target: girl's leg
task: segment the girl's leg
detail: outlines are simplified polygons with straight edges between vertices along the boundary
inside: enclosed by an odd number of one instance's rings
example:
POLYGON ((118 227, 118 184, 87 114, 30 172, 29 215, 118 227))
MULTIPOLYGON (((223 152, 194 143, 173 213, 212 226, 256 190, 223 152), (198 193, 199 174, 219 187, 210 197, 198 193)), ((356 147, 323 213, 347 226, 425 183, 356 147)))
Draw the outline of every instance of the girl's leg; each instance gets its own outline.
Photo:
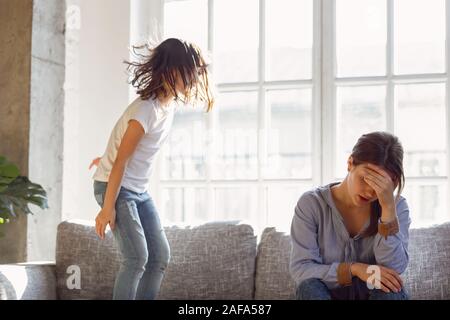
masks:
POLYGON ((311 278, 305 280, 300 283, 297 289, 296 294, 296 300, 331 300, 331 296, 330 291, 326 285, 320 280, 315 278, 311 278))
POLYGON ((139 205, 139 210, 140 218, 144 231, 147 242, 148 254, 148 259, 145 267, 145 271, 139 283, 136 295, 136 299, 142 299, 151 300, 155 299, 158 293, 167 267, 170 259, 170 247, 163 228, 160 221, 158 213, 151 197, 147 194, 147 199, 139 205))
POLYGON ((136 291, 141 277, 144 272, 148 257, 147 244, 143 228, 141 224, 137 207, 136 201, 139 201, 134 194, 122 189, 116 202, 116 225, 113 233, 122 255, 122 261, 117 275, 115 280, 113 296, 113 300, 134 300, 136 296, 136 291))

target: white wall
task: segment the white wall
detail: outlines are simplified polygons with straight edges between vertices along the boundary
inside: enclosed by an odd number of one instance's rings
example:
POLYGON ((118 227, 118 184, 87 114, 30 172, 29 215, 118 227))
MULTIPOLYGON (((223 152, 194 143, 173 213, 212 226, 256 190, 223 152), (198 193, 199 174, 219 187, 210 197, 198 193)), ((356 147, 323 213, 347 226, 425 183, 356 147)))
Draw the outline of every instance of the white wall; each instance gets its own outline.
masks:
POLYGON ((93 179, 94 169, 87 170, 92 159, 103 154, 111 131, 117 120, 128 105, 129 97, 126 70, 126 65, 121 62, 128 57, 128 52, 130 28, 130 0, 67 0, 69 10, 76 16, 76 11, 79 6, 79 25, 75 19, 74 25, 68 27, 66 61, 66 81, 65 126, 66 134, 65 138, 64 163, 63 220, 74 218, 93 220, 98 212, 99 208, 93 197, 93 179))
POLYGON ((47 192, 49 209, 44 210, 32 205, 33 215, 28 215, 27 242, 27 261, 46 260, 54 260, 56 241, 56 232, 57 226, 61 219, 61 208, 63 161, 63 138, 64 134, 63 121, 64 92, 63 87, 65 75, 64 56, 65 43, 64 30, 64 18, 65 6, 64 2, 57 0, 33 0, 33 7, 31 70, 30 130, 29 135, 29 163, 28 168, 30 180, 42 185, 47 192))

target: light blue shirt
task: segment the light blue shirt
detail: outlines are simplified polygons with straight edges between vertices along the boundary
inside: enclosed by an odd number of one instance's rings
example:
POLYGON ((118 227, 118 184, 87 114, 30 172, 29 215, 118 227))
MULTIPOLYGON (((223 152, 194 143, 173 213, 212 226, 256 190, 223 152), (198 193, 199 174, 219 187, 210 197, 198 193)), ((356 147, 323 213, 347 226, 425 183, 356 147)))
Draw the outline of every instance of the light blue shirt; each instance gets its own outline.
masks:
POLYGON ((408 263, 408 246, 410 219, 408 206, 405 198, 400 197, 396 205, 396 210, 399 222, 399 232, 385 238, 378 233, 374 236, 366 237, 360 236, 369 225, 370 219, 355 237, 351 238, 344 224, 343 219, 334 202, 331 192, 331 187, 337 183, 332 183, 304 193, 300 198, 296 206, 291 226, 291 238, 292 246, 290 258, 290 273, 297 285, 302 281, 309 278, 317 278, 323 281, 330 290, 339 287, 337 276, 337 268, 340 262, 359 262, 369 264, 378 264, 392 269, 400 274, 404 272, 408 263))

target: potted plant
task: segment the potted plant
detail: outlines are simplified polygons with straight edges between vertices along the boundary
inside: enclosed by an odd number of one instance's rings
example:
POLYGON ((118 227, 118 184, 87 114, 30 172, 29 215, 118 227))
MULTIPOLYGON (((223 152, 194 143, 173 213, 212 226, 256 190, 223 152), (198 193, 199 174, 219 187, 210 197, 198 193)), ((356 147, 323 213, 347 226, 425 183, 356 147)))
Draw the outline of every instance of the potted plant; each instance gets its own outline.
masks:
POLYGON ((46 192, 41 185, 32 182, 25 176, 20 175, 20 171, 16 165, 10 162, 4 157, 0 155, 0 224, 8 223, 11 218, 15 218, 19 214, 33 214, 28 205, 33 204, 43 209, 48 208, 48 201, 46 192))

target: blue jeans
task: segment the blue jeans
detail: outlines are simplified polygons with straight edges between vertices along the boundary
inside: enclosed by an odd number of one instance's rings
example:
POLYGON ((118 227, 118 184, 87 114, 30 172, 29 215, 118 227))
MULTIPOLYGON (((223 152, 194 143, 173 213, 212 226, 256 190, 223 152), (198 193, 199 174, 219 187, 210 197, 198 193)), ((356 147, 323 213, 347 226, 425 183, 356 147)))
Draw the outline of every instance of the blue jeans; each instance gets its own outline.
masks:
POLYGON ((299 300, 408 300, 409 298, 404 288, 398 293, 393 292, 385 293, 384 291, 377 289, 369 290, 365 282, 356 277, 352 278, 352 285, 330 290, 321 280, 314 278, 307 279, 301 282, 298 287, 296 293, 296 298, 299 300))
MULTIPOLYGON (((170 247, 153 201, 148 192, 136 193, 121 186, 115 205, 116 219, 113 234, 122 256, 122 261, 114 283, 113 299, 130 300, 155 299, 159 292, 162 280, 170 259, 170 247)), ((103 207, 107 183, 105 182, 94 181, 94 195, 98 204, 103 207)))

